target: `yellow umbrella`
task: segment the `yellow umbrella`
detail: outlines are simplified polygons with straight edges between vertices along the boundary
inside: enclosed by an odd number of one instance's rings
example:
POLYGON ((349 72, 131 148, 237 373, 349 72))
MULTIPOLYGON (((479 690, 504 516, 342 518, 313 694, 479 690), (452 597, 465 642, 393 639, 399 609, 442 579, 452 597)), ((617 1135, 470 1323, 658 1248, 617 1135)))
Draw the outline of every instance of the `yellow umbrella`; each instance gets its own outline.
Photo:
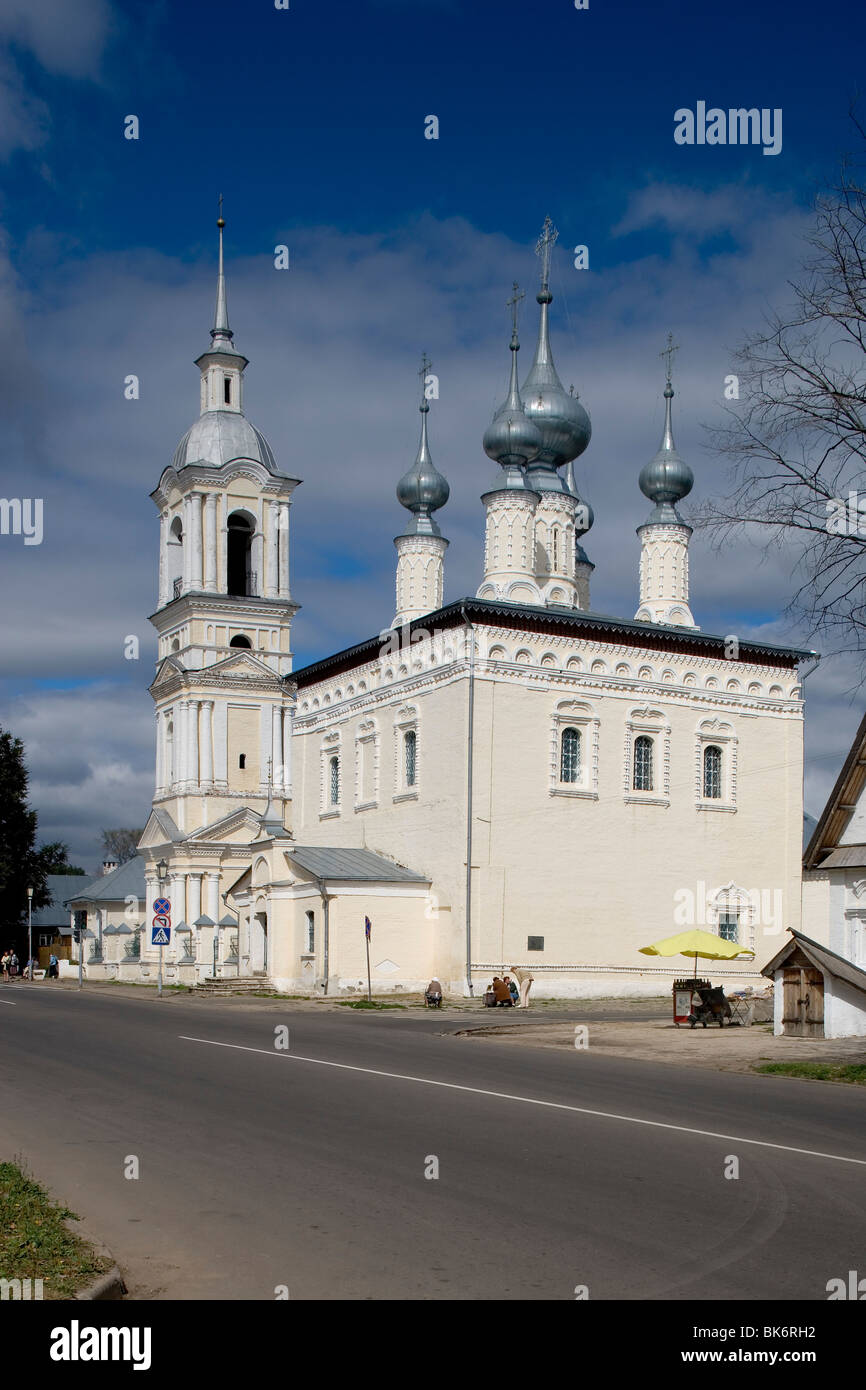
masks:
POLYGON ((739 957, 754 958, 754 951, 700 929, 691 929, 639 949, 643 954, 667 957, 679 954, 695 958, 695 972, 697 975, 697 961, 699 957, 714 960, 733 959, 739 957))

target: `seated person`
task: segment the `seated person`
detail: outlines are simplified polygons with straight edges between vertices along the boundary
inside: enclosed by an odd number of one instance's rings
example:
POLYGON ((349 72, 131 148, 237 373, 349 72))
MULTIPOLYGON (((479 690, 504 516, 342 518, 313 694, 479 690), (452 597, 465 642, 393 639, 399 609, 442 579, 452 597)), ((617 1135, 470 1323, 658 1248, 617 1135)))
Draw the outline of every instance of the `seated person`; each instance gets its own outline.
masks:
POLYGON ((442 988, 441 983, 437 977, 433 977, 426 988, 425 997, 428 1003, 441 1003, 442 997, 442 988))
POLYGON ((503 1006, 512 1007, 512 999, 507 983, 498 977, 494 977, 493 986, 497 1006, 503 1006))

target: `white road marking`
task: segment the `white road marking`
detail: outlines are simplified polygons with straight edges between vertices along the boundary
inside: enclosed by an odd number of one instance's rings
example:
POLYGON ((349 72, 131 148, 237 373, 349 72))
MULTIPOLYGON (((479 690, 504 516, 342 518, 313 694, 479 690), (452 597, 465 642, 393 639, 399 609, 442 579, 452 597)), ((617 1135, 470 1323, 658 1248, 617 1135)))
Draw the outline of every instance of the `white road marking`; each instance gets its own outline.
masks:
POLYGON ((727 1143, 741 1143, 784 1152, 828 1159, 866 1167, 866 1159, 854 1158, 798 1148, 740 1136, 735 1136, 646 1119, 494 1091, 441 1081, 301 1056, 296 1054, 249 1047, 178 1034, 180 1040, 253 1053, 283 1060, 303 1062, 393 1079, 397 1079, 490 1097, 640 1125, 723 1140, 727 1143))
POLYGON ((7 1004, 11 1006, 16 1006, 16 1001, 12 1001, 8 1000, 0 999, 0 1003, 7 1004))

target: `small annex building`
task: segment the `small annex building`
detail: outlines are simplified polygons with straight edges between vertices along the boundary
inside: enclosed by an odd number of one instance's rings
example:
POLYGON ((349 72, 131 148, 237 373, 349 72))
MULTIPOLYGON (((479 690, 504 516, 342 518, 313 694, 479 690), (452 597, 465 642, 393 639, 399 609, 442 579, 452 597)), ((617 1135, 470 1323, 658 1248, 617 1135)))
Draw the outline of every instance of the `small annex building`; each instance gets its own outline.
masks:
POLYGON ((779 1035, 818 1038, 840 1038, 866 1035, 866 970, 793 929, 791 939, 763 969, 762 974, 774 981, 774 1034, 779 1035))

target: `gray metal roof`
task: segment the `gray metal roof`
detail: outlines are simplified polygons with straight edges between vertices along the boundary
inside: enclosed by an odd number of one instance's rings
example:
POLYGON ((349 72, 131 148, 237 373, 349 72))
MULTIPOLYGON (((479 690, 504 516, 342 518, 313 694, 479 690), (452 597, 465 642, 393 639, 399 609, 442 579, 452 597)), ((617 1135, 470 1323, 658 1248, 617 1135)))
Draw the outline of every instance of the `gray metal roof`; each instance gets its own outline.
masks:
POLYGON ((68 903, 74 901, 121 901, 133 896, 142 901, 146 898, 145 861, 143 856, 137 855, 107 875, 85 882, 85 888, 80 891, 70 890, 64 900, 68 903))
POLYGON ((822 871, 828 869, 853 868, 861 868, 866 867, 866 845, 861 844, 836 848, 821 863, 819 867, 822 871))
POLYGON ((77 893, 85 890, 92 880, 89 876, 62 874, 48 874, 46 878, 46 886, 51 896, 51 902, 45 907, 33 910, 32 915, 32 926, 41 929, 52 927, 69 925, 69 910, 65 905, 70 893, 77 893))
POLYGON ((184 435, 175 451, 173 466, 178 471, 188 464, 199 463, 218 467, 235 460, 245 459, 260 463, 270 472, 275 474, 279 472, 272 449, 262 433, 242 413, 231 411, 210 410, 204 413, 184 435))
MULTIPOLYGON (((467 622, 561 634, 684 654, 724 656, 727 637, 694 629, 622 619, 587 611, 467 597, 453 602, 409 624, 410 633, 462 626, 467 622)), ((296 670, 287 679, 300 688, 359 666, 380 656, 382 648, 382 634, 378 635, 296 670)), ((741 660, 792 667, 815 654, 811 651, 742 639, 739 648, 741 660)))
POLYGON ((845 981, 866 994, 866 972, 852 962, 823 946, 794 929, 789 929, 792 938, 762 970, 761 975, 772 976, 779 969, 794 950, 799 948, 817 968, 845 981))
POLYGON ((321 847, 298 847, 286 851, 287 858, 318 878, 331 881, 403 882, 424 883, 430 882, 429 878, 396 864, 380 855, 366 849, 321 847))

